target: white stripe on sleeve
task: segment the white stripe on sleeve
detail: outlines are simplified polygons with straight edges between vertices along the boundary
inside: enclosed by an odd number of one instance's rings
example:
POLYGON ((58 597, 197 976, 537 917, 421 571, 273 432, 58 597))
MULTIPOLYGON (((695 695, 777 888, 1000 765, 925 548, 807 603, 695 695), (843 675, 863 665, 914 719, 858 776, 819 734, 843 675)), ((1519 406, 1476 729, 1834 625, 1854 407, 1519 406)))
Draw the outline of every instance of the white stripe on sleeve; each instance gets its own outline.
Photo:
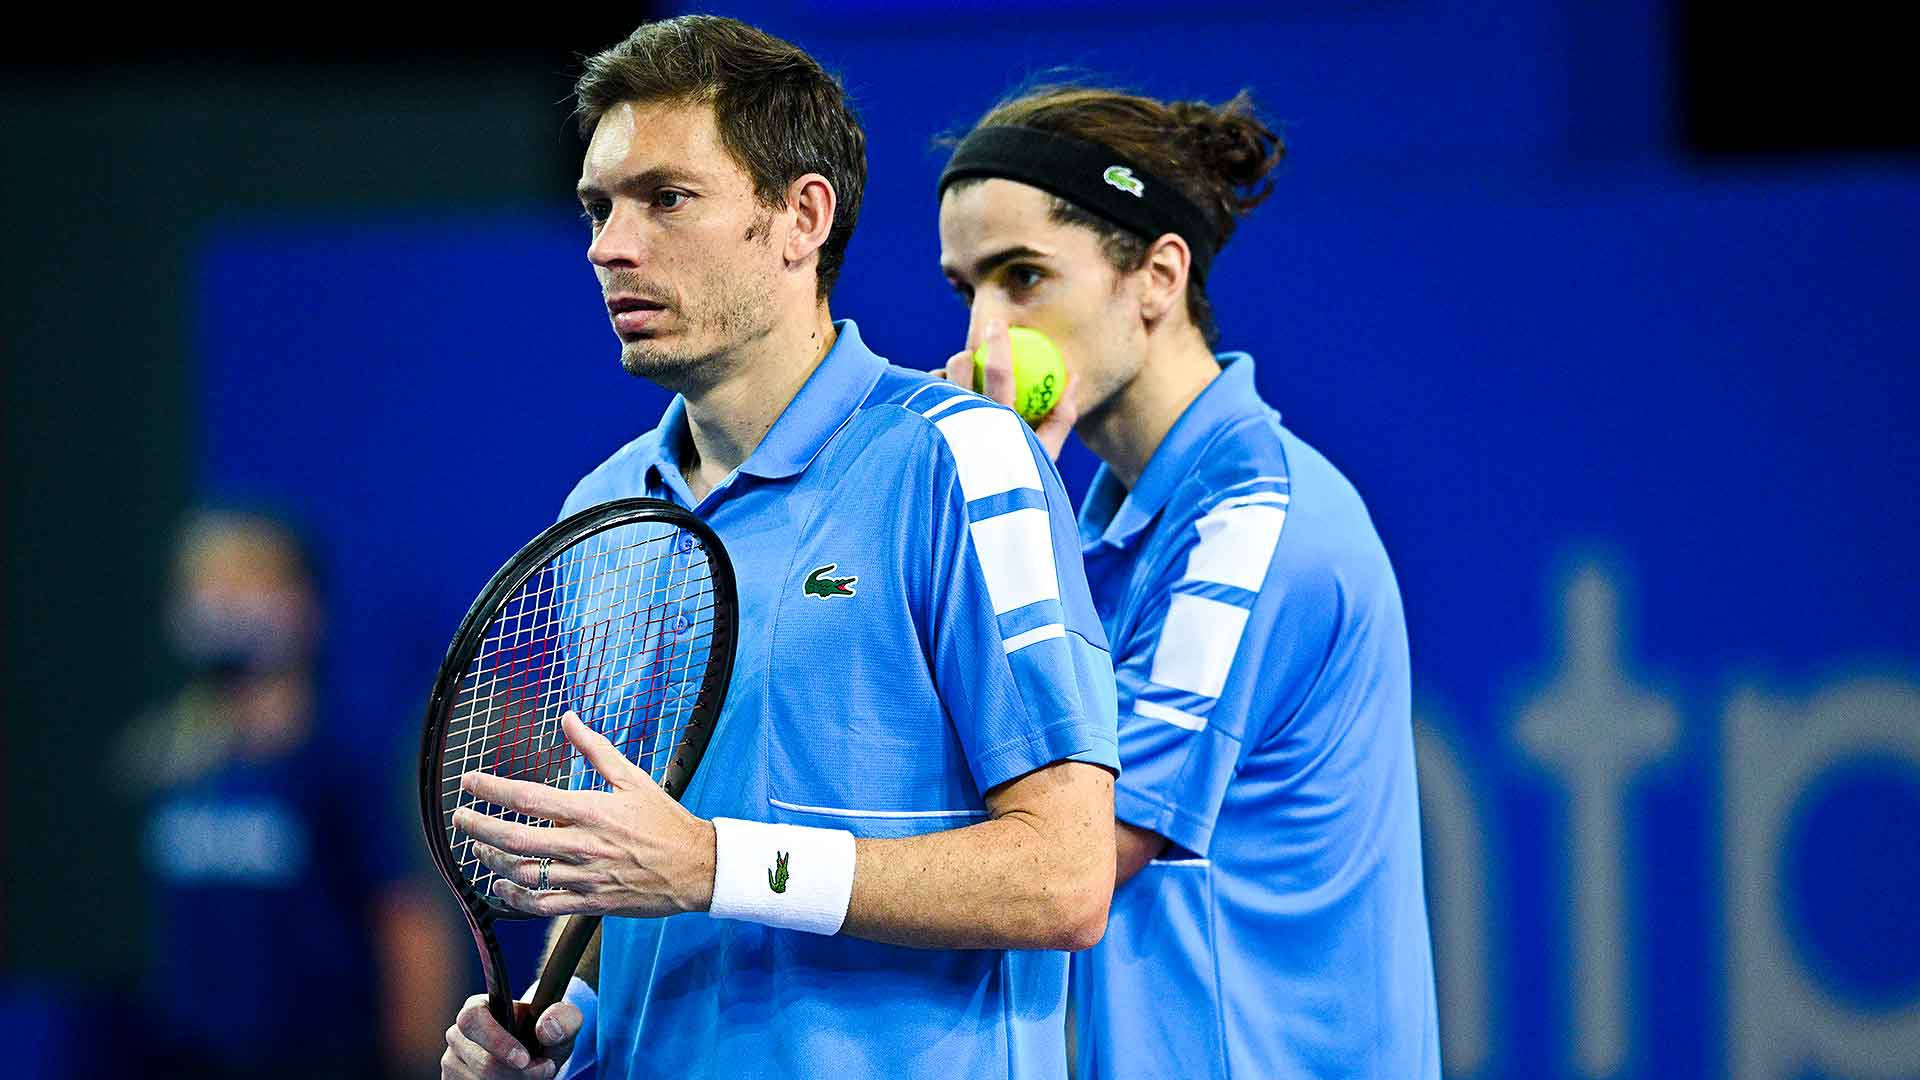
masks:
POLYGON ((1235 605, 1188 594, 1173 594, 1154 652, 1149 679, 1156 684, 1217 699, 1224 687, 1250 612, 1235 605))
POLYGON ((1147 719, 1159 720, 1189 731, 1199 731, 1206 727, 1207 719, 1172 707, 1145 700, 1136 700, 1132 710, 1134 714, 1147 719))
POLYGON ((930 420, 934 417, 968 400, 968 395, 961 393, 957 393, 929 407, 922 415, 930 420))
POLYGON ((945 437, 954 456, 965 501, 969 502, 1020 488, 1042 489, 1038 468, 1020 426, 1022 422, 1014 412, 1002 408, 985 407, 957 410, 934 423, 945 437))
POLYGON ((1037 508, 1023 508, 972 523, 969 530, 996 616, 1039 601, 1059 599, 1059 591, 1048 511, 1037 508))
POLYGON ((1251 504, 1270 504, 1284 506, 1290 504, 1290 496, 1284 493, 1272 492, 1260 492, 1248 495, 1234 497, 1223 500, 1217 505, 1216 510, 1223 510, 1251 504))
POLYGON ((1066 632, 1063 623, 1054 623, 1035 628, 1004 639, 1003 644, 1006 653, 1011 654, 1040 641, 1064 637, 1066 632))
POLYGON ((1287 512, 1276 505, 1247 502, 1232 506, 1222 505, 1195 522, 1201 539, 1190 553, 1185 572, 1185 579, 1219 583, 1258 593, 1265 579, 1287 512))

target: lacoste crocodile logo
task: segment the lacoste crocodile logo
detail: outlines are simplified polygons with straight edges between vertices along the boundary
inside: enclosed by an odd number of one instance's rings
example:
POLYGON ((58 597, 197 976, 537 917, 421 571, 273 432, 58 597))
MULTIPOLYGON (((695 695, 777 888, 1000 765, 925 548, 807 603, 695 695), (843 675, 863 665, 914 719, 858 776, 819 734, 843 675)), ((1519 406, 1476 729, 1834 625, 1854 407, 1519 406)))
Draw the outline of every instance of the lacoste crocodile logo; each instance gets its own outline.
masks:
POLYGON ((784 893, 787 887, 789 874, 788 867, 789 852, 776 852, 776 868, 767 870, 768 885, 771 891, 777 894, 784 893))
POLYGON ((837 578, 825 576, 837 569, 837 564, 830 563, 813 570, 806 579, 803 586, 804 595, 825 599, 833 597, 854 597, 856 593, 853 587, 858 579, 857 575, 837 578))
POLYGON ((1107 167, 1102 177, 1105 182, 1116 189, 1140 199, 1144 195, 1144 184, 1140 179, 1132 174, 1130 168, 1118 165, 1107 167))

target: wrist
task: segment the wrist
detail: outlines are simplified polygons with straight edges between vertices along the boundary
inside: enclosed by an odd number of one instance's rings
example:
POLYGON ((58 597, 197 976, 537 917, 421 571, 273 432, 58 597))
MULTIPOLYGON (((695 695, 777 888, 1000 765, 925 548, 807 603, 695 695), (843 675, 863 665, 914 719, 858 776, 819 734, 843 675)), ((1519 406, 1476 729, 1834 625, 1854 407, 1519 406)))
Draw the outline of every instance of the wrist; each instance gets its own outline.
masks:
POLYGON ((713 902, 717 859, 717 831, 713 822, 705 819, 696 819, 697 829, 694 845, 695 864, 690 875, 692 889, 684 905, 684 910, 691 913, 704 913, 710 911, 713 902))
POLYGON ((850 831, 718 818, 711 823, 715 832, 714 879, 708 908, 712 917, 741 919, 771 926, 827 935, 837 934, 849 910, 855 865, 855 840, 850 831))

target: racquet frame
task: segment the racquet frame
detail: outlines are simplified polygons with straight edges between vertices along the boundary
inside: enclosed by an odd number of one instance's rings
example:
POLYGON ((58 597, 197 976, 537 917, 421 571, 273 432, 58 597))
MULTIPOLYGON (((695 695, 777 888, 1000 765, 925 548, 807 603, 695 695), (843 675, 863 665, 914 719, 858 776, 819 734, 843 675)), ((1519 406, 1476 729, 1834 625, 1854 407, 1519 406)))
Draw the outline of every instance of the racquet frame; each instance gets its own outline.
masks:
POLYGON ((538 1058, 544 1052, 532 1028, 544 1010, 562 997, 581 956, 600 926, 600 915, 571 915, 553 943, 527 1011, 518 1017, 502 951, 493 927, 500 917, 524 917, 498 911, 459 869, 444 834, 442 785, 447 728, 460 687, 499 609, 528 579, 564 551, 588 537, 626 525, 661 522, 693 534, 705 549, 713 580, 714 610, 707 664, 697 702, 659 782, 668 796, 681 800, 706 749, 721 712, 733 664, 738 628, 737 590, 731 563, 716 533, 701 520, 673 503, 633 497, 599 504, 563 519, 523 546, 487 583, 464 617, 441 666, 428 705, 422 743, 420 785, 422 821, 433 863, 458 899, 479 952, 492 1015, 538 1058))

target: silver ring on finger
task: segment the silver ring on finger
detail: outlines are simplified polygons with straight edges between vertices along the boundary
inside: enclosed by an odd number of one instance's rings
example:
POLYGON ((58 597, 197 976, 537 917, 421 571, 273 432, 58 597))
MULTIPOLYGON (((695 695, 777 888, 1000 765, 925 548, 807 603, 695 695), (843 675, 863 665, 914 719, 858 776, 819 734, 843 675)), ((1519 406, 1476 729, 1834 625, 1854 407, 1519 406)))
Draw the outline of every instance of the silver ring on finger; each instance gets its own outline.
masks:
POLYGON ((551 859, 544 857, 539 859, 536 891, 546 891, 551 888, 549 874, 551 859))

